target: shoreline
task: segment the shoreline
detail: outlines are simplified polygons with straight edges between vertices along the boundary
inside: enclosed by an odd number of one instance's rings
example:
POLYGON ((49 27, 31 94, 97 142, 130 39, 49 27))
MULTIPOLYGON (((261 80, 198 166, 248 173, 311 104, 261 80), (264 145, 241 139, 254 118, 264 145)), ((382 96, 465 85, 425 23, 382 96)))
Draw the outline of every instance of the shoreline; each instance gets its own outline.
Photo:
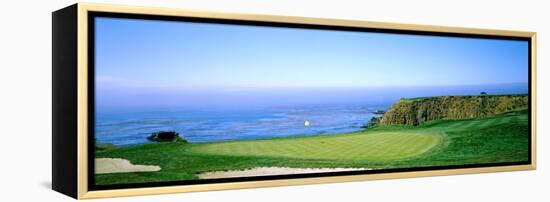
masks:
POLYGON ((331 172, 330 168, 341 169, 355 168, 376 169, 387 169, 405 167, 432 166, 440 166, 460 164, 507 162, 523 161, 528 153, 528 140, 524 134, 528 121, 528 110, 522 110, 517 112, 498 115, 493 117, 458 120, 437 120, 430 124, 415 127, 409 126, 376 127, 367 129, 362 132, 327 135, 289 137, 279 138, 203 143, 154 142, 147 144, 121 147, 96 151, 96 158, 117 158, 126 159, 135 164, 153 164, 163 167, 161 171, 146 173, 119 173, 95 175, 97 184, 114 184, 164 180, 183 180, 248 176, 297 174, 306 172, 331 172), (440 137, 442 133, 450 134, 455 141, 449 143, 447 138, 440 137), (463 159, 462 154, 470 154, 471 158, 463 159), (495 141, 496 146, 485 143, 495 141), (489 151, 489 155, 479 151, 489 151))
POLYGON ((131 116, 132 121, 128 121, 128 114, 122 113, 119 118, 102 122, 96 133, 96 141, 105 144, 110 143, 118 146, 122 146, 148 143, 146 139, 149 134, 160 131, 167 130, 178 132, 190 142, 194 143, 257 139, 266 139, 282 137, 308 136, 355 132, 362 130, 362 126, 368 124, 372 117, 380 116, 374 113, 381 110, 387 110, 390 106, 388 102, 388 105, 373 107, 369 105, 355 107, 341 106, 326 109, 317 107, 311 109, 293 108, 271 112, 265 112, 259 111, 253 114, 246 112, 237 111, 230 114, 216 114, 219 112, 191 112, 181 111, 167 112, 163 111, 148 113, 139 113, 135 116, 131 116), (118 130, 121 126, 123 130, 111 133, 107 131, 118 130), (306 127, 305 120, 310 123, 306 127), (150 123, 151 119, 157 122, 150 123), (160 127, 164 123, 168 124, 160 127))
MULTIPOLYGON (((202 142, 193 142, 181 143, 184 144, 190 144, 197 145, 202 144, 225 143, 237 142, 252 141, 272 140, 283 139, 297 139, 313 137, 333 136, 346 135, 351 135, 365 132, 371 128, 360 128, 362 129, 356 131, 339 133, 321 134, 302 135, 290 136, 270 137, 250 139, 246 139, 224 140, 220 141, 202 142)), ((160 143, 176 143, 174 142, 154 142, 150 141, 150 142, 131 144, 121 145, 117 145, 110 143, 106 143, 100 142, 102 143, 95 142, 96 146, 108 145, 113 148, 109 148, 109 149, 116 148, 120 148, 146 145, 160 143)))

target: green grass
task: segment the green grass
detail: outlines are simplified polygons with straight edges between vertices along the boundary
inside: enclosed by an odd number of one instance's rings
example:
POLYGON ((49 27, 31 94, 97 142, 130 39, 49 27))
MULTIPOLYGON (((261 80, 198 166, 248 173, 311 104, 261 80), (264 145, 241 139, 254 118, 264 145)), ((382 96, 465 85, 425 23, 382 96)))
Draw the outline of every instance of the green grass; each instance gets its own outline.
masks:
POLYGON ((419 126, 391 126, 377 127, 353 133, 297 137, 277 138, 254 140, 231 141, 214 143, 156 143, 108 149, 96 152, 96 157, 128 158, 133 164, 159 165, 163 169, 158 172, 103 174, 96 175, 96 184, 111 184, 166 181, 197 179, 196 173, 224 170, 235 170, 263 166, 298 167, 305 168, 340 167, 372 168, 377 169, 428 166, 451 165, 526 161, 528 157, 528 112, 524 110, 486 118, 463 120, 440 120, 427 122, 419 126))
POLYGON ((326 135, 310 137, 268 139, 264 140, 236 141, 206 144, 201 144, 191 148, 190 152, 215 155, 238 156, 275 157, 307 159, 348 160, 391 160, 407 158, 421 154, 427 151, 437 145, 442 141, 442 137, 436 133, 398 132, 381 132, 377 133, 361 132, 361 133, 338 135, 326 135))

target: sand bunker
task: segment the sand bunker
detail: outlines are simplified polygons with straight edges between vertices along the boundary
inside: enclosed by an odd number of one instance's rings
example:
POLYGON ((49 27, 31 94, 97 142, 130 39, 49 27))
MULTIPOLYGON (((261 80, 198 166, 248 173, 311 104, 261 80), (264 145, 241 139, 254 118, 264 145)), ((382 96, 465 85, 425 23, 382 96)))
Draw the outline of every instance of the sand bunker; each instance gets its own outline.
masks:
POLYGON ((129 160, 118 158, 95 158, 95 174, 117 173, 138 172, 153 172, 161 170, 160 166, 150 165, 136 165, 132 164, 129 160))
POLYGON ((240 170, 224 171, 206 172, 197 175, 201 179, 229 178, 236 177, 241 177, 262 176, 277 175, 300 174, 314 173, 335 172, 347 171, 370 170, 367 168, 299 168, 277 167, 257 167, 252 169, 240 170))

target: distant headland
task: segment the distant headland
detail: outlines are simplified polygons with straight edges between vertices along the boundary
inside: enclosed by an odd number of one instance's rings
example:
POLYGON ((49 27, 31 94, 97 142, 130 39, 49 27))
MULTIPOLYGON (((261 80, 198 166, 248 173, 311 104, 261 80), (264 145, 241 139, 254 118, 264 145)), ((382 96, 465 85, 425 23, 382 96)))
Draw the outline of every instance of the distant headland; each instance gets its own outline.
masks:
POLYGON ((482 93, 483 94, 472 96, 445 96, 431 97, 411 98, 409 99, 403 98, 398 101, 376 121, 378 125, 411 125, 415 126, 431 120, 450 119, 465 119, 486 117, 513 111, 523 110, 528 108, 529 102, 529 96, 526 94, 502 95, 489 95, 482 93))

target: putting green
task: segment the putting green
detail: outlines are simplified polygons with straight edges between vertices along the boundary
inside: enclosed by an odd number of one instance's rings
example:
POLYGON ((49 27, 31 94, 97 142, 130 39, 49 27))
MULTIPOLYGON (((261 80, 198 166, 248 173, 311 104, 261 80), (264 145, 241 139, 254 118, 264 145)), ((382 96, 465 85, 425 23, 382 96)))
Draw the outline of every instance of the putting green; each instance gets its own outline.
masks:
POLYGON ((428 133, 424 132, 404 132, 369 132, 332 136, 328 135, 308 137, 287 138, 260 140, 241 141, 213 143, 197 145, 191 149, 191 152, 204 154, 236 156, 275 157, 281 157, 301 159, 366 160, 388 160, 403 159, 421 154, 429 150, 440 143, 444 137, 440 134, 436 133, 428 133))

